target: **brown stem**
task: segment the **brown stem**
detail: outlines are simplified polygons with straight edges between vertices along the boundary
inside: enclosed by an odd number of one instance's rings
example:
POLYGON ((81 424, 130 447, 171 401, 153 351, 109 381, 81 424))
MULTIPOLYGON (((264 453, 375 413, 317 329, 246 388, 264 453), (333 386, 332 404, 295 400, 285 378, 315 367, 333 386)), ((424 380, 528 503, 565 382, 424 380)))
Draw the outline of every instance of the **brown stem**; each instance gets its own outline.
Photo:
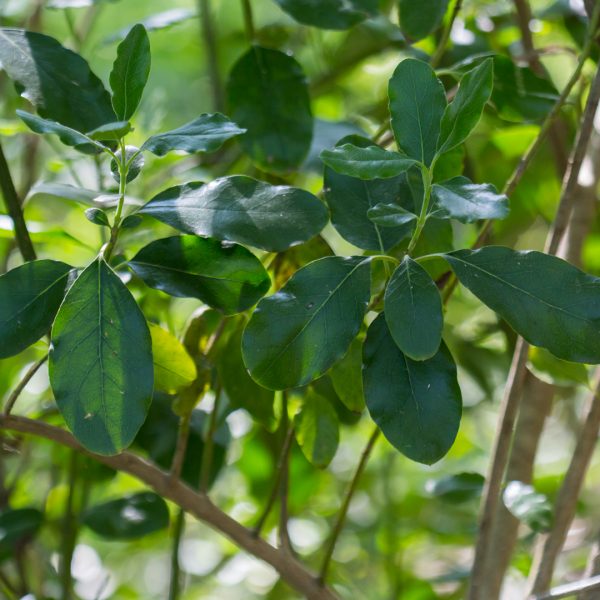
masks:
MULTIPOLYGON (((546 594, 538 595, 532 600, 558 600, 564 598, 570 598, 577 594, 585 594, 585 596, 591 600, 598 598, 598 592, 600 589, 600 576, 593 577, 559 586, 551 590, 546 594)), ((584 597, 583 595, 578 597, 584 597)))
POLYGON ((191 412, 180 418, 180 423, 175 452, 173 458, 170 471, 172 477, 176 479, 180 478, 187 448, 189 438, 190 428, 191 412))

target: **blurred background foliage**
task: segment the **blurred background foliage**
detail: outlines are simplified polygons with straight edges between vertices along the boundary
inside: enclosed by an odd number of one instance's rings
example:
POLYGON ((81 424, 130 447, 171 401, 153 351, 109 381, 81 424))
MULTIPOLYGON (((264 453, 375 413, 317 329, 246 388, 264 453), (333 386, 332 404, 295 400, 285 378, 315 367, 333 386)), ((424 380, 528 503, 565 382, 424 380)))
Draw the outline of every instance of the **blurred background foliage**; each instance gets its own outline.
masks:
MULTIPOLYGON (((497 409, 516 337, 498 317, 461 288, 451 300, 444 335, 458 363, 466 411, 459 435, 449 455, 431 468, 408 461, 382 439, 377 446, 350 507, 347 524, 335 551, 331 577, 345 598, 461 599, 472 556, 478 501, 497 418, 497 409)), ((146 491, 134 480, 48 442, 3 438, 0 501, 3 510, 22 511, 6 521, 22 528, 19 534, 0 522, 0 570, 11 580, 24 581, 36 598, 60 598, 61 583, 57 567, 66 544, 75 545, 72 569, 76 594, 83 599, 164 599, 169 594, 173 539, 181 523, 175 508, 138 495, 146 491), (127 506, 101 506, 128 497, 127 506), (141 529, 129 528, 140 517, 141 529)), ((139 145, 151 134, 179 126, 203 112, 219 110, 231 116, 224 88, 231 68, 248 47, 241 2, 234 0, 0 0, 0 24, 42 31, 81 53, 106 83, 117 43, 134 23, 143 22, 150 32, 153 70, 129 142, 139 145), (198 17, 210 12, 210 33, 198 17)), ((343 32, 299 25, 272 0, 252 0, 257 43, 292 54, 301 65, 309 82, 314 123, 312 148, 298 173, 270 174, 260 171, 234 140, 215 155, 147 157, 143 176, 129 186, 130 202, 140 205, 164 188, 191 180, 208 181, 223 174, 243 173, 273 182, 285 181, 318 193, 324 183, 318 153, 349 133, 375 134, 387 120, 386 93, 388 79, 401 58, 433 53, 440 31, 411 45, 398 25, 398 2, 380 0, 378 14, 343 32)), ((583 4, 575 0, 534 0, 530 28, 545 71, 539 76, 527 67, 513 3, 507 0, 466 0, 452 30, 449 47, 438 68, 450 90, 455 72, 477 55, 496 53, 496 83, 492 102, 466 148, 453 156, 472 180, 503 186, 574 68, 585 32, 583 4)), ((86 220, 80 207, 85 195, 69 193, 68 185, 88 189, 88 199, 117 190, 108 165, 61 146, 55 139, 30 135, 14 111, 28 106, 0 71, 0 134, 39 256, 84 265, 96 255, 104 231, 86 220)), ((218 365, 225 401, 220 404, 211 494, 218 505, 246 525, 254 525, 270 492, 282 442, 280 395, 257 400, 257 394, 274 395, 253 385, 240 365, 239 338, 244 319, 232 317, 215 353, 225 359, 218 365)), ((339 445, 327 470, 312 467, 295 441, 291 449, 289 504, 291 542, 298 553, 316 568, 335 515, 372 426, 361 408, 360 383, 348 382, 347 372, 334 370, 310 387, 324 402, 330 402, 340 424, 339 445)), ((185 599, 295 598, 271 568, 244 554, 207 527, 189 519, 178 551, 185 599)), ((570 365, 536 349, 530 356, 530 370, 543 381, 555 384, 553 411, 541 441, 534 484, 537 493, 553 499, 575 443, 578 416, 589 385, 586 367, 570 365)), ((510 217, 494 226, 493 242, 523 249, 541 249, 559 200, 562 160, 547 142, 512 197, 510 217)), ((595 457, 558 572, 562 578, 582 571, 600 515, 600 457, 595 457)), ((172 298, 132 280, 130 286, 148 318, 180 338, 199 302, 172 298)), ((178 421, 166 397, 157 399, 135 447, 161 464, 170 464, 178 421)), ((504 598, 522 597, 534 536, 548 524, 548 504, 536 497, 524 516, 504 598)), ((329 253, 351 254, 354 248, 329 225, 320 238, 277 257, 275 284, 279 288, 297 266, 329 253)), ((59 423, 43 367, 26 387, 17 411, 59 423)), ((600 276, 600 225, 593 201, 579 234, 582 269, 600 276)), ((208 413, 216 396, 209 389, 196 410, 185 478, 197 482, 208 413)), ((560 120, 561 147, 567 155, 595 65, 590 61, 560 120)), ((29 366, 45 353, 43 341, 18 356, 0 361, 0 396, 8 394, 29 366)), ((0 211, 0 270, 4 272, 20 263, 8 217, 0 211)), ((149 220, 144 229, 129 229, 122 235, 129 255, 170 228, 149 220)), ((474 242, 476 228, 458 224, 453 231, 455 248, 474 242)), ((582 185, 596 186, 598 149, 584 167, 582 185)), ((452 244, 450 232, 433 232, 427 239, 435 250, 452 244)), ((216 328, 216 318, 209 310, 203 316, 204 337, 216 328)), ((273 511, 264 530, 273 539, 277 517, 273 511)))

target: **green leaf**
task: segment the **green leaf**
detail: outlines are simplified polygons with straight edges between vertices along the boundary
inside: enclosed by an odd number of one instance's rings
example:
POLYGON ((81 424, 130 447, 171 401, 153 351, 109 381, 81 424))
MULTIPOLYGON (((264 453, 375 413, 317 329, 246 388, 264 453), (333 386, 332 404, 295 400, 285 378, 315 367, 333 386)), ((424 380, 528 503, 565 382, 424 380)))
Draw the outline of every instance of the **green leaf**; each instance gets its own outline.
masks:
POLYGON ((461 79, 457 93, 453 100, 446 108, 442 117, 440 134, 438 142, 438 154, 442 154, 459 145, 466 140, 479 121, 485 106, 491 96, 493 85, 493 58, 488 58, 479 65, 464 75, 461 79))
POLYGON ((319 155, 324 164, 341 174, 368 180, 394 177, 406 171, 418 163, 414 160, 395 152, 391 152, 375 145, 360 147, 348 143, 331 150, 325 150, 319 155))
POLYGON ((427 0, 424 2, 415 2, 415 0, 399 0, 399 7, 400 27, 403 34, 413 42, 420 40, 426 37, 440 26, 447 10, 449 0, 427 0))
POLYGON ((65 263, 49 260, 35 260, 13 269, 0 277, 0 359, 16 355, 38 340, 49 331, 70 282, 69 274, 73 268, 65 263))
POLYGON ((432 496, 449 503, 456 504, 479 498, 481 495, 485 481, 484 477, 477 473, 466 472, 444 477, 427 483, 427 490, 432 496))
POLYGON ((370 17, 374 16, 378 9, 378 0, 275 0, 280 7, 298 22, 303 24, 331 30, 343 30, 348 29, 370 17))
POLYGON ((80 188, 66 184, 40 181, 32 187, 26 197, 26 202, 31 202, 35 199, 41 202, 45 201, 48 197, 53 198, 72 200, 80 204, 88 206, 93 205, 96 197, 98 197, 99 191, 80 188))
POLYGON ((149 327, 152 343, 152 351, 154 370, 154 387, 156 391, 174 394, 193 383, 197 375, 195 363, 179 340, 169 332, 157 325, 149 323, 149 327))
POLYGON ((406 59, 399 64, 389 82, 389 97, 392 129, 399 148, 407 155, 429 166, 436 152, 442 117, 447 106, 444 87, 436 76, 434 71, 427 63, 413 59, 406 59))
POLYGON ((226 244, 210 238, 202 238, 190 235, 171 237, 155 241, 140 250, 129 263, 134 272, 150 286, 174 296, 198 298, 211 307, 217 308, 227 314, 232 314, 243 311, 254 305, 270 289, 270 279, 261 262, 247 248, 234 244, 226 244))
POLYGON ((90 70, 87 62, 80 56, 74 52, 65 48, 54 38, 38 33, 9 28, 0 28, 0 62, 9 77, 14 81, 19 93, 35 106, 40 116, 81 132, 90 131, 100 126, 118 120, 111 106, 110 96, 99 79, 90 70))
POLYGON ((3 510, 0 516, 0 560, 5 560, 14 557, 37 533, 43 523, 44 516, 39 510, 32 508, 12 509, 3 510))
POLYGON ((307 82, 301 66, 294 58, 280 51, 254 46, 236 62, 230 74, 227 90, 232 119, 248 131, 240 140, 245 150, 259 167, 268 172, 285 172, 299 167, 309 151, 312 139, 313 121, 307 82))
POLYGON ((416 220, 418 216, 395 204, 386 204, 380 203, 371 208, 367 212, 368 218, 376 225, 382 227, 398 227, 416 220))
POLYGON ((92 139, 100 141, 117 141, 123 138, 128 133, 131 131, 131 124, 127 121, 116 121, 118 122, 109 123, 101 126, 85 134, 92 139))
POLYGON ((152 136, 142 145, 141 150, 151 152, 158 156, 163 156, 172 151, 182 151, 188 153, 204 152, 208 153, 217 151, 227 140, 245 133, 247 131, 239 127, 232 121, 220 113, 209 114, 205 113, 194 120, 174 130, 152 136))
POLYGON ((532 486, 519 481, 510 481, 505 488, 503 495, 503 500, 506 507, 516 518, 525 523, 535 532, 547 532, 551 530, 553 522, 553 513, 551 504, 546 496, 536 492, 532 486))
POLYGON ((542 348, 534 347, 530 347, 529 354, 528 368, 538 379, 552 385, 571 387, 577 385, 582 385, 589 386, 589 375, 586 366, 580 363, 576 363, 562 360, 555 357, 548 351, 542 348))
POLYGON ((441 298, 436 285, 427 272, 416 262, 406 255, 402 262, 394 272, 386 289, 384 301, 386 321, 392 337, 402 352, 410 358, 417 361, 431 358, 438 352, 442 337, 443 319, 441 298))
POLYGON ((131 214, 124 218, 120 225, 121 229, 133 229, 138 227, 142 223, 143 219, 141 216, 135 214, 131 214))
MULTIPOLYGON (((141 172, 145 164, 144 156, 138 147, 130 145, 125 146, 125 159, 129 166, 127 174, 126 181, 128 183, 136 179, 141 172)), ((115 158, 111 159, 110 166, 112 177, 118 183, 120 183, 119 165, 121 160, 122 152, 120 148, 115 153, 116 161, 115 158)))
POLYGON ((370 259, 363 257, 327 257, 316 261, 299 270, 280 291, 260 302, 245 330, 242 343, 244 361, 253 379, 265 387, 276 390, 302 386, 317 378, 343 357, 359 330, 365 314, 370 294, 370 259))
POLYGON ((110 85, 113 92, 112 105, 119 119, 127 121, 132 117, 138 107, 150 72, 151 60, 149 39, 146 30, 142 24, 136 24, 117 48, 117 56, 110 75, 110 85))
POLYGON ((49 368, 51 386, 58 406, 69 428, 85 448, 98 454, 111 455, 119 453, 131 443, 145 418, 152 398, 153 384, 153 372, 150 334, 145 319, 130 292, 102 258, 98 258, 84 270, 69 290, 61 306, 53 326, 49 368))
POLYGON ((370 414, 390 443, 411 460, 426 464, 433 464, 442 458, 450 449, 458 432, 462 409, 461 393, 457 381, 456 366, 444 342, 433 358, 423 361, 414 361, 404 355, 394 342, 387 326, 385 317, 382 313, 370 326, 364 348, 364 367, 363 374, 366 404, 370 414))
POLYGON ((441 208, 443 213, 464 223, 470 223, 483 219, 503 219, 508 215, 509 211, 507 196, 499 193, 492 184, 475 184, 465 177, 459 176, 432 186, 432 196, 434 203, 434 208, 441 208))
POLYGON ((103 210, 96 208, 92 208, 85 209, 84 213, 87 219, 91 222, 97 225, 106 227, 110 227, 110 223, 106 214, 103 210))
POLYGON ((36 133, 41 134, 56 134, 63 144, 74 147, 78 150, 87 154, 96 153, 104 149, 104 146, 86 135, 51 120, 41 118, 25 111, 17 110, 17 114, 30 129, 36 133))
POLYGON ((316 467, 322 469, 328 466, 336 453, 339 442, 339 424, 336 412, 330 402, 325 398, 310 390, 303 398, 303 402, 300 412, 294 417, 294 428, 296 439, 303 453, 309 462, 316 467))
POLYGON ((338 362, 333 366, 329 373, 332 384, 334 389, 342 403, 351 411, 358 413, 362 412, 365 406, 362 377, 362 358, 363 340, 359 337, 353 340, 346 355, 338 362))
POLYGON ((327 223, 327 209, 315 196, 303 190, 286 186, 273 186, 245 176, 231 176, 218 179, 206 185, 196 182, 174 187, 159 194, 140 209, 140 213, 149 215, 183 232, 212 237, 225 241, 232 241, 275 252, 279 252, 310 239, 319 233, 327 223))
POLYGON ((150 492, 142 492, 94 506, 87 510, 83 516, 83 523, 98 535, 109 540, 133 540, 169 527, 169 512, 165 501, 159 496, 150 492))
POLYGON ((545 348, 559 358, 570 361, 594 364, 600 364, 600 279, 587 274, 559 258, 534 251, 520 252, 503 247, 486 247, 476 251, 462 250, 444 255, 462 284, 509 323, 515 330, 531 344, 545 348))

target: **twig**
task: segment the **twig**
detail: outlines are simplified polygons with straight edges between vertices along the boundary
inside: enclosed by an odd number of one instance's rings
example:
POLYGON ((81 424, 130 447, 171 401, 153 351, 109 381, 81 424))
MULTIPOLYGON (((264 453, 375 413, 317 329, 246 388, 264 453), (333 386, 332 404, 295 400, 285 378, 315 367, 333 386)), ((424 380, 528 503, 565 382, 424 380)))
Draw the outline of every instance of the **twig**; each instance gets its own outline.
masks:
POLYGON ((534 597, 533 600, 557 600, 586 592, 590 592, 600 590, 600 575, 594 577, 588 578, 567 584, 555 587, 546 594, 539 595, 534 597))
POLYGON ((211 91, 213 98, 213 108, 218 111, 222 111, 224 106, 224 97, 222 83, 219 70, 218 53, 218 46, 216 42, 214 27, 214 22, 210 6, 210 0, 198 0, 202 38, 207 57, 208 69, 209 77, 211 85, 211 91))
POLYGON ((444 29, 439 43, 434 54, 431 59, 430 64, 433 69, 437 67, 443 56, 452 31, 453 26, 462 6, 462 0, 455 0, 455 2, 452 13, 444 29))
POLYGON ((244 19, 244 24, 247 38, 249 43, 252 44, 254 43, 256 38, 253 15, 250 0, 241 0, 244 19))
POLYGON ((200 491, 205 492, 209 489, 211 472, 213 462, 214 438, 217 429, 219 408, 221 393, 221 389, 218 385, 215 390, 215 395, 214 404, 210 416, 209 428, 205 437, 202 458, 200 484, 200 491))
POLYGON ((16 402, 23 390, 40 368, 48 359, 49 354, 44 354, 46 355, 32 365, 10 395, 7 401, 3 411, 5 415, 9 415, 11 412, 16 402))
POLYGON ((377 426, 371 435, 363 452, 356 471, 348 489, 339 512, 338 517, 327 545, 325 554, 321 568, 319 578, 322 584, 325 584, 328 570, 337 541, 344 525, 347 512, 354 494, 357 488, 360 479, 376 442, 379 437, 380 431, 377 426))
POLYGON ((184 510, 180 509, 177 514, 174 526, 174 533, 172 542, 171 561, 171 568, 168 600, 179 600, 181 589, 181 575, 179 559, 179 555, 180 545, 185 526, 185 514, 184 510))
MULTIPOLYGON (((289 449, 283 458, 281 471, 280 492, 280 513, 278 533, 280 547, 285 551, 294 554, 293 546, 289 535, 288 526, 288 497, 289 475, 289 458, 290 454, 289 449)), ((284 390, 282 397, 282 431, 290 431, 294 429, 289 423, 287 394, 284 390)), ((287 440, 287 433, 284 439, 284 447, 287 440)))
POLYGON ((191 412, 190 412, 180 418, 179 430, 177 439, 175 452, 173 458, 170 471, 172 477, 176 479, 180 478, 185 458, 185 456, 189 439, 191 412))

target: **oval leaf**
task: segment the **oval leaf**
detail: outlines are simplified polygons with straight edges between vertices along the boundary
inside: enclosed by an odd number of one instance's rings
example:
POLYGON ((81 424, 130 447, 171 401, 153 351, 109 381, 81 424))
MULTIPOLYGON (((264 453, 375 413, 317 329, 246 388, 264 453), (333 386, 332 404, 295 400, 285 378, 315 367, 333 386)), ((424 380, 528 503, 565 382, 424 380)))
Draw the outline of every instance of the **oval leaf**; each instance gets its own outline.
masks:
POLYGON ((393 339, 403 353, 414 360, 423 360, 433 357, 438 351, 442 337, 443 319, 441 298, 437 287, 425 269, 407 255, 391 277, 385 293, 384 305, 386 321, 393 339))
POLYGON ((322 375, 346 353, 350 344, 359 331, 369 301, 370 289, 370 260, 363 257, 342 258, 338 257, 327 257, 316 261, 299 270, 280 291, 260 302, 245 330, 242 342, 244 361, 253 379, 265 387, 276 390, 302 386, 322 375))
POLYGON ((418 216, 395 204, 386 204, 380 203, 369 209, 367 213, 368 218, 376 225, 383 227, 398 227, 416 220, 418 216))
POLYGON ((220 240, 237 242, 271 251, 279 252, 308 240, 318 234, 327 223, 327 209, 318 199, 307 191, 286 186, 273 186, 245 176, 232 176, 216 180, 206 185, 196 182, 170 188, 150 200, 139 212, 149 215, 183 232, 212 237, 220 240))
POLYGON ((378 5, 377 0, 275 0, 283 10, 300 23, 330 30, 341 30, 348 29, 377 13, 378 5))
POLYGON ((193 236, 176 236, 155 241, 143 248, 129 263, 134 272, 150 286, 174 296, 198 298, 210 306, 221 310, 228 315, 241 312, 252 306, 267 293, 270 287, 270 279, 262 264, 250 251, 236 244, 226 244, 213 239, 193 236))
POLYGON ((548 532, 552 528, 553 520, 553 511, 550 502, 546 496, 536 492, 533 486, 524 483, 520 481, 510 481, 505 488, 503 495, 503 501, 506 507, 516 518, 525 523, 535 532, 548 532))
POLYGON ((248 131, 241 139, 241 144, 256 164, 265 171, 283 172, 297 168, 303 161, 309 151, 312 139, 313 123, 308 87, 302 68, 294 58, 280 51, 254 46, 238 60, 231 72, 227 90, 232 119, 248 131))
POLYGON ((486 247, 476 251, 462 250, 444 255, 462 284, 509 323, 530 344, 548 349, 554 355, 567 361, 595 364, 600 363, 600 279, 587 274, 559 258, 534 251, 520 252, 503 247, 486 247))
POLYGON ((344 357, 332 367, 329 374, 334 390, 343 404, 352 412, 361 413, 365 406, 362 377, 362 357, 363 341, 360 337, 353 340, 348 351, 344 357))
POLYGON ((469 501, 480 497, 485 483, 485 479, 481 474, 472 472, 465 472, 444 477, 440 479, 427 482, 426 489, 432 496, 446 502, 453 504, 457 504, 469 501))
POLYGON ((426 4, 412 0, 399 0, 399 7, 400 27, 404 35, 413 42, 417 41, 426 37, 440 26, 448 7, 449 0, 427 0, 426 4))
POLYGON ((49 331, 69 284, 69 273, 73 268, 65 263, 49 260, 37 260, 26 263, 0 276, 0 359, 16 355, 38 340, 49 331))
POLYGON ((117 454, 129 445, 145 419, 152 398, 153 384, 153 371, 150 334, 144 317, 131 294, 103 259, 99 258, 89 265, 80 275, 68 292, 54 322, 49 366, 50 380, 57 404, 69 428, 84 447, 93 452, 105 455, 117 454))
POLYGON ((452 446, 459 428, 462 409, 461 393, 457 381, 456 366, 449 351, 443 342, 438 353, 431 359, 424 361, 413 361, 402 353, 393 340, 382 313, 370 326, 364 348, 364 367, 363 374, 366 404, 370 414, 390 443, 406 456, 414 461, 426 464, 433 464, 442 458, 452 446))
POLYGON ((92 139, 100 141, 118 141, 131 131, 131 124, 127 121, 116 121, 118 122, 107 123, 85 134, 92 139))

